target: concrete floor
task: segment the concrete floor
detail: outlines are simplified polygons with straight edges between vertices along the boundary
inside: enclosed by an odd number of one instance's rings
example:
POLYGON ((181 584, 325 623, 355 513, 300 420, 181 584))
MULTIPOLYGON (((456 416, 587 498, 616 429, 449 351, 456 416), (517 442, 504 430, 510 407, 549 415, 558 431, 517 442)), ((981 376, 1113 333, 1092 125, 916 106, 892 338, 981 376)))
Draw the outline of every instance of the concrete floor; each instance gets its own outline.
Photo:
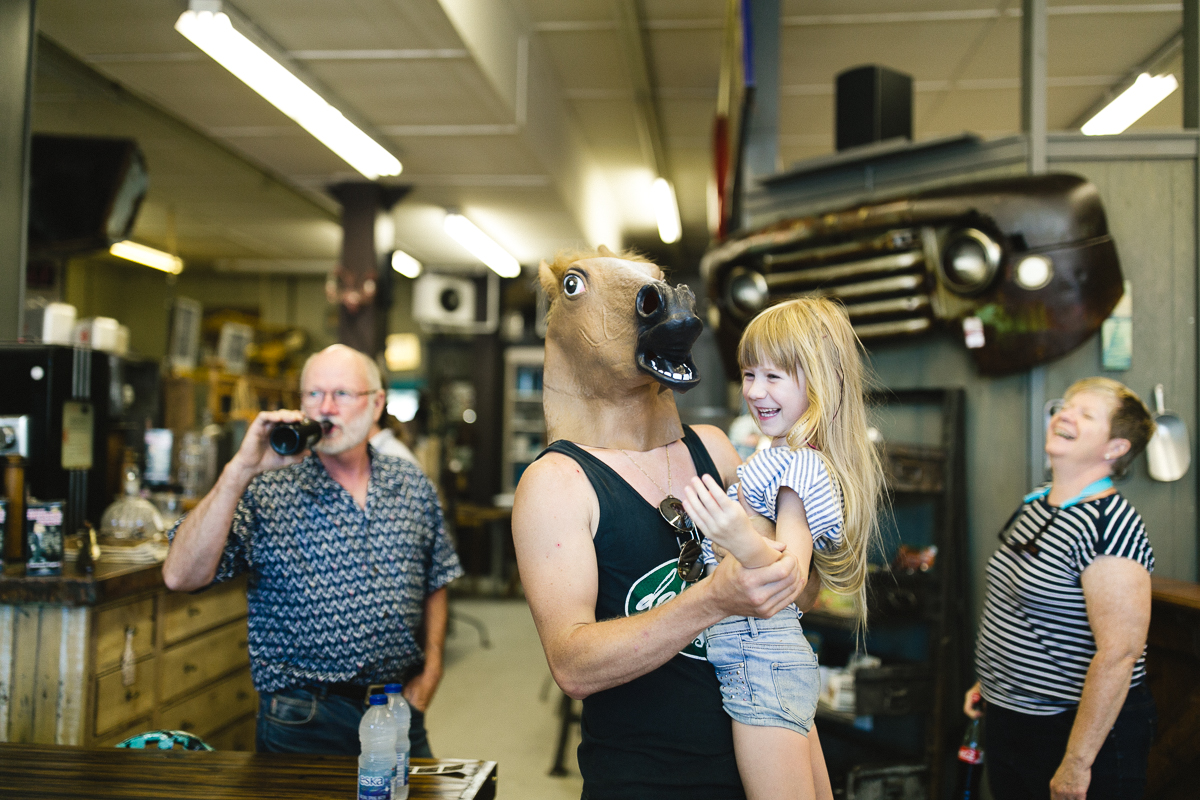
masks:
POLYGON ((567 750, 567 776, 549 776, 560 727, 558 715, 562 694, 553 682, 527 605, 524 600, 451 598, 452 621, 446 648, 445 675, 428 714, 427 726, 434 755, 443 758, 471 758, 498 761, 498 797, 502 800, 579 800, 582 784, 575 758, 579 726, 573 726, 567 750), (483 623, 492 647, 482 647, 479 632, 465 621, 468 617, 483 623))

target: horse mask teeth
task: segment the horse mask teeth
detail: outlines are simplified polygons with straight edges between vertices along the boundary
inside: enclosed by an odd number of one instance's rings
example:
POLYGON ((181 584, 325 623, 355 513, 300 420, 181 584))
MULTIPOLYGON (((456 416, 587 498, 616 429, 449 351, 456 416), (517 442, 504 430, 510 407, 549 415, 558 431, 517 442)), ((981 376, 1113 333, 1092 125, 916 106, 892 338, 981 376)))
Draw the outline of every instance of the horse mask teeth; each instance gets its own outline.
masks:
POLYGON ((547 319, 544 403, 549 440, 564 439, 592 446, 648 450, 678 439, 683 433, 671 390, 685 392, 700 381, 690 351, 703 326, 695 311, 695 297, 686 285, 672 287, 664 281, 661 270, 651 262, 619 256, 602 247, 596 253, 558 257, 553 264, 542 263, 538 278, 551 303, 547 319))

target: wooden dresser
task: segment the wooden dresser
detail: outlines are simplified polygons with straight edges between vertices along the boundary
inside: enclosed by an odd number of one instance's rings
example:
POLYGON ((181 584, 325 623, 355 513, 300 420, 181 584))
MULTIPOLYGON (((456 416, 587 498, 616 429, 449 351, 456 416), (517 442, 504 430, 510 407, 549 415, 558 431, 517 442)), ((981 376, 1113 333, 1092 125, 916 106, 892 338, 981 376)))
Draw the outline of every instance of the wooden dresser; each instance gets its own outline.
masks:
POLYGON ((1200 767, 1200 585, 1187 582, 1153 577, 1152 609, 1146 663, 1148 683, 1155 698, 1158 712, 1158 727, 1156 739, 1150 754, 1145 799, 1150 800, 1183 800, 1197 797, 1196 774, 1200 767))
POLYGON ((146 730, 173 729, 190 731, 220 750, 253 750, 257 697, 250 679, 247 640, 245 581, 239 580, 194 594, 173 593, 162 587, 161 567, 108 567, 98 563, 95 578, 0 578, 0 741, 107 747, 146 730))

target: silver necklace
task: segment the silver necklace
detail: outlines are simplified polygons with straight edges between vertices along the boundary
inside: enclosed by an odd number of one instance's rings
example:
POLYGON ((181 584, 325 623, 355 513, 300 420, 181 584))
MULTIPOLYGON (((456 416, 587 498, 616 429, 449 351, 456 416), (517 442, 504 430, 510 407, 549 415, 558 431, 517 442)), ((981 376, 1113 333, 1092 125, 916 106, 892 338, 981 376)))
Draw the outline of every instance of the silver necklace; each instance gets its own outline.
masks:
POLYGON ((670 444, 666 446, 667 476, 667 489, 665 490, 634 460, 629 452, 623 449, 620 450, 634 466, 660 491, 665 495, 658 506, 661 515, 672 527, 679 531, 691 532, 694 525, 684 510, 681 500, 671 493, 672 482, 669 450, 670 444))

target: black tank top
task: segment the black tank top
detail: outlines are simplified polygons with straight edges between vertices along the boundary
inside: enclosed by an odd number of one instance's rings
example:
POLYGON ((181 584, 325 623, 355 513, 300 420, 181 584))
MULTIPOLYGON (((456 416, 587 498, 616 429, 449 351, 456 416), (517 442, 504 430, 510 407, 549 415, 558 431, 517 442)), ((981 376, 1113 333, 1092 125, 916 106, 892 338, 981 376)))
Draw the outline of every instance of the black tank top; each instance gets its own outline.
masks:
MULTIPOLYGON (((723 709, 718 681, 705 656, 703 633, 694 643, 662 666, 626 684, 596 693, 584 699, 578 762, 585 781, 584 796, 589 800, 640 800, 650 798, 689 800, 727 800, 745 797, 733 753, 731 722, 723 709)), ((674 598, 685 586, 674 570, 680 547, 671 527, 662 518, 660 513, 611 468, 575 444, 562 440, 553 443, 543 452, 557 452, 576 460, 590 481, 599 501, 600 519, 594 539, 598 572, 596 619, 602 621, 641 612, 674 598)), ((695 431, 685 425, 683 438, 698 474, 707 474, 722 482, 713 462, 695 431)))

